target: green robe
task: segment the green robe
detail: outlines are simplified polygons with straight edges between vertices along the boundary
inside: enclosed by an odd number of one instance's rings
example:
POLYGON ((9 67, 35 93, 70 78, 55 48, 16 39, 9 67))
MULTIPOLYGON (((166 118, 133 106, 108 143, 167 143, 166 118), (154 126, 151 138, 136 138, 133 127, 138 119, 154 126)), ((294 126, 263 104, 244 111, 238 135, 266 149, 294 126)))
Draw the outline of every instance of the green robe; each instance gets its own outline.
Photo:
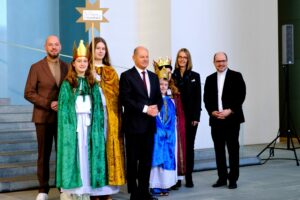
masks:
MULTIPOLYGON (((68 189, 81 187, 82 183, 80 175, 78 142, 76 130, 77 130, 77 121, 75 107, 76 99, 79 93, 77 88, 72 88, 68 81, 65 80, 61 86, 58 103, 58 127, 57 150, 56 187, 60 188, 68 189)), ((88 150, 90 173, 90 181, 92 189, 107 185, 106 153, 105 150, 104 125, 104 115, 102 102, 97 83, 90 89, 85 78, 79 78, 79 83, 82 84, 83 92, 90 95, 92 100, 91 125, 88 136, 88 150)))

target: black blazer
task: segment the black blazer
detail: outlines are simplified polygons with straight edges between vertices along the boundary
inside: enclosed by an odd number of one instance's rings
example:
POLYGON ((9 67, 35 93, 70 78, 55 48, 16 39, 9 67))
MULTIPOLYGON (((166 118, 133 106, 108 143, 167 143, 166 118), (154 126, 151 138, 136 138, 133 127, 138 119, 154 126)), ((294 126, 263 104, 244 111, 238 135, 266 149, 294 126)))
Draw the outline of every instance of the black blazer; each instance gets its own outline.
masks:
POLYGON ((178 69, 175 69, 173 75, 172 73, 172 77, 174 81, 176 86, 179 88, 184 110, 186 122, 196 121, 200 121, 201 107, 201 84, 200 75, 197 73, 193 71, 189 70, 185 71, 184 75, 182 78, 178 69))
POLYGON ((142 79, 135 67, 134 67, 122 73, 120 79, 120 100, 123 107, 123 111, 122 130, 127 134, 142 134, 151 132, 154 133, 156 132, 156 122, 155 117, 152 117, 143 112, 144 105, 157 105, 160 111, 162 104, 162 96, 160 90, 159 81, 157 75, 151 71, 147 70, 150 82, 150 98, 147 93, 142 79))
MULTIPOLYGON (((224 82, 222 97, 223 109, 230 109, 234 112, 224 120, 229 123, 241 123, 245 121, 243 112, 242 105, 245 99, 246 93, 246 86, 241 73, 228 69, 224 82)), ((210 126, 216 125, 221 121, 212 116, 212 112, 218 110, 218 96, 217 75, 217 71, 206 78, 204 89, 204 101, 206 109, 210 117, 210 126)))

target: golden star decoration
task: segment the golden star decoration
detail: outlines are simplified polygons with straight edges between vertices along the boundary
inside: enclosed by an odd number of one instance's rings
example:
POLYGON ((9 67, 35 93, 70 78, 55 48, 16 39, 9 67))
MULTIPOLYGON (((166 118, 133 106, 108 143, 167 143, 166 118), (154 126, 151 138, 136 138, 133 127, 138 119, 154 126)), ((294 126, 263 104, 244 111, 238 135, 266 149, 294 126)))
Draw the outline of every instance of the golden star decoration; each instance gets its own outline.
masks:
POLYGON ((107 8, 100 8, 100 0, 95 0, 97 1, 93 4, 90 3, 89 0, 86 0, 86 7, 76 7, 76 9, 81 15, 81 17, 75 22, 80 23, 85 23, 85 31, 89 31, 88 30, 93 27, 92 26, 93 22, 94 24, 95 29, 99 31, 100 33, 100 23, 106 23, 109 21, 104 17, 104 13, 109 9, 107 8), (84 11, 101 11, 102 13, 102 19, 100 20, 85 20, 83 19, 83 15, 84 11))

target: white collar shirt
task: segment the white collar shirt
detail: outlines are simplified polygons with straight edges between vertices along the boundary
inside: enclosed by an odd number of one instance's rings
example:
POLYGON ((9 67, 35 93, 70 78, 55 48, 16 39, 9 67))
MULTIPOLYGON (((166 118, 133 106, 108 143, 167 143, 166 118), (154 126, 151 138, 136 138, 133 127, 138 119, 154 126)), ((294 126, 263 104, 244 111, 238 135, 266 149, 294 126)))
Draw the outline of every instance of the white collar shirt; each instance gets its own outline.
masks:
POLYGON ((223 111, 223 107, 222 98, 223 90, 226 74, 228 69, 227 69, 223 72, 217 72, 217 78, 218 94, 218 109, 220 112, 223 111))

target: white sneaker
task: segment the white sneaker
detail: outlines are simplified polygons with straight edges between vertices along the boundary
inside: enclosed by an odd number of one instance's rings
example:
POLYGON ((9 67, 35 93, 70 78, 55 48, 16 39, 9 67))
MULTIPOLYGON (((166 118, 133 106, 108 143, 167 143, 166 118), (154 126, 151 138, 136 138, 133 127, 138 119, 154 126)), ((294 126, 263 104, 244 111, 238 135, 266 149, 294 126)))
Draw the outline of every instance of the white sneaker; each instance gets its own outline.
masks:
POLYGON ((44 193, 39 193, 36 198, 36 200, 48 200, 48 194, 44 193))

